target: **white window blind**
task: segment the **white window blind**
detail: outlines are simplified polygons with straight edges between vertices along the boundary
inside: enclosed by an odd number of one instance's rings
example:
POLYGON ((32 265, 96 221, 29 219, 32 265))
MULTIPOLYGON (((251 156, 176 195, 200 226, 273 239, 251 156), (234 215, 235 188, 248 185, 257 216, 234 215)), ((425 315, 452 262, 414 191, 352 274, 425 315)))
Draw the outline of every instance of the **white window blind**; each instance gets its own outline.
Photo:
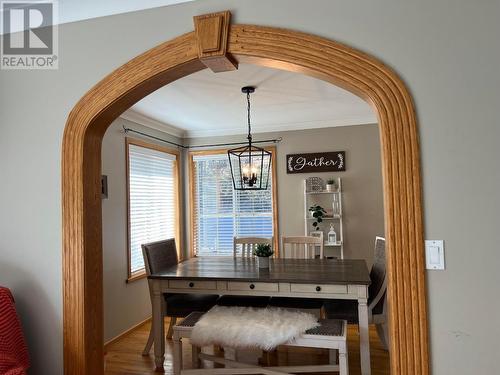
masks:
POLYGON ((272 177, 267 190, 259 191, 235 191, 233 187, 227 153, 211 155, 193 155, 194 179, 194 194, 195 202, 194 213, 195 217, 194 238, 194 246, 195 254, 199 256, 218 255, 232 255, 233 249, 233 236, 273 237, 273 210, 272 177))
POLYGON ((147 243, 175 237, 176 205, 175 173, 176 155, 140 146, 129 144, 128 150, 129 216, 129 231, 130 271, 131 275, 142 271, 144 267, 141 245, 147 243))

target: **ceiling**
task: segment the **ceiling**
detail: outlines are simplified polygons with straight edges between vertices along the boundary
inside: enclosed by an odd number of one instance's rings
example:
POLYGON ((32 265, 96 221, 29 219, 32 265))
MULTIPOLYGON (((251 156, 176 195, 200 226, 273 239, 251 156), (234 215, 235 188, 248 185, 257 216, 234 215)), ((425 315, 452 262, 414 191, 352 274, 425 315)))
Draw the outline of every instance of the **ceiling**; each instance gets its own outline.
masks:
MULTIPOLYGON (((58 0, 58 17, 52 24, 61 24, 112 15, 165 6, 193 1, 194 0, 143 0, 139 1, 135 0, 71 0, 58 0)), ((10 28, 11 32, 15 32, 23 30, 24 24, 21 19, 10 28)), ((43 2, 47 0, 34 0, 39 2, 43 2)), ((0 16, 3 16, 2 11, 0 8, 0 16)), ((30 5, 27 1, 25 6, 30 5)), ((4 33, 1 29, 0 33, 4 33)))
POLYGON ((252 85, 256 87, 255 93, 251 95, 251 107, 252 129, 253 133, 368 124, 377 122, 375 114, 369 105, 361 99, 347 91, 328 83, 302 74, 247 64, 240 64, 239 70, 215 74, 207 69, 187 76, 161 88, 143 99, 121 116, 125 118, 182 137, 198 137, 220 135, 243 134, 247 132, 246 117, 246 97, 241 92, 241 86, 252 85))

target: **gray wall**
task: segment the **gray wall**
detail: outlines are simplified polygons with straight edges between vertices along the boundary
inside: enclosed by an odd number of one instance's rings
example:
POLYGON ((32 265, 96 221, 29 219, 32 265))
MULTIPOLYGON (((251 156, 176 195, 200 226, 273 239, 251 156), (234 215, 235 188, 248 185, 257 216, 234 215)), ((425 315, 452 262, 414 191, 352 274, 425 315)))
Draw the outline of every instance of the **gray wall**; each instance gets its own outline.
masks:
POLYGON ((434 374, 492 374, 497 372, 497 339, 500 335, 500 300, 496 298, 500 275, 498 268, 500 262, 498 220, 500 189, 498 103, 500 99, 500 47, 498 43, 500 4, 498 0, 475 2, 456 0, 409 2, 390 0, 363 1, 319 0, 314 2, 298 0, 239 1, 232 0, 205 0, 175 6, 125 14, 64 25, 59 28, 60 68, 56 71, 0 71, 0 283, 12 288, 26 333, 33 364, 33 373, 57 374, 62 372, 61 188, 60 183, 61 141, 66 118, 77 100, 101 78, 133 57, 162 42, 193 29, 191 16, 229 8, 233 13, 233 22, 284 27, 315 34, 343 42, 372 54, 394 68, 410 88, 416 104, 422 155, 425 232, 427 238, 446 240, 446 271, 427 273, 432 370, 434 374))
MULTIPOLYGON (((276 145, 277 151, 277 176, 278 198, 279 236, 304 235, 304 209, 303 180, 312 176, 319 176, 325 180, 330 177, 341 177, 343 186, 345 257, 350 258, 366 259, 370 266, 373 259, 373 245, 375 236, 384 234, 384 223, 379 133, 377 124, 363 125, 270 133, 262 133, 254 135, 255 140, 273 139, 282 137, 282 142, 276 145), (331 151, 345 150, 347 171, 335 173, 286 174, 286 154, 331 151)), ((194 145, 244 141, 246 135, 234 136, 195 138, 186 140, 186 144, 194 145)), ((331 248, 327 248, 327 255, 339 255, 331 248)), ((324 208, 330 208, 327 201, 318 201, 324 208)), ((329 222, 321 225, 328 233, 329 222)), ((185 211, 189 211, 189 202, 186 201, 185 211)), ((190 227, 188 220, 185 228, 190 227)))
MULTIPOLYGON (((125 138, 122 125, 143 132, 175 142, 180 142, 177 138, 118 117, 108 129, 104 137, 102 147, 102 174, 108 175, 108 198, 102 200, 103 244, 104 322, 104 338, 105 342, 117 336, 136 324, 151 316, 151 306, 146 278, 127 283, 127 220, 125 138)), ((141 139, 151 143, 165 146, 165 144, 130 133, 126 137, 141 139)))

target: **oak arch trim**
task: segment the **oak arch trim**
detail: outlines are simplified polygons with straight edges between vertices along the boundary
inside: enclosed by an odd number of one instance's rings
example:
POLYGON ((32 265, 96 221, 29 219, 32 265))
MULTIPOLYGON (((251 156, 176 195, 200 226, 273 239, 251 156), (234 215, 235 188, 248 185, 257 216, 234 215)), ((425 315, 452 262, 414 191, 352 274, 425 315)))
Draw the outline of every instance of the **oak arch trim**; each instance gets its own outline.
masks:
MULTIPOLYGON (((391 348, 391 374, 428 375, 428 336, 423 241, 422 204, 419 148, 417 123, 412 99, 404 83, 394 72, 377 59, 359 51, 331 40, 295 31, 250 25, 231 25, 226 51, 236 60, 298 72, 319 78, 344 88, 363 98, 372 105, 378 117, 382 150, 384 204, 388 253, 391 348)), ((177 79, 205 68, 198 58, 196 33, 190 32, 153 48, 128 62, 107 76, 83 96, 70 113, 64 133, 62 151, 63 270, 63 302, 64 374, 103 374, 102 259, 102 235, 100 185, 101 142, 105 131, 112 121, 133 104, 153 91, 177 79)))

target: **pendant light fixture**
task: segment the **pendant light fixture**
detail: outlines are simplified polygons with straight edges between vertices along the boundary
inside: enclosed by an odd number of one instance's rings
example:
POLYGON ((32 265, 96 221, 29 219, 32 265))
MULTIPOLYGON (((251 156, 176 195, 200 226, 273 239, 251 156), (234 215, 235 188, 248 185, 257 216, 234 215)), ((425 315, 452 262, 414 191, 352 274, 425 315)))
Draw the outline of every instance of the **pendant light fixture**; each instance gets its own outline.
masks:
POLYGON ((229 160, 232 176, 234 190, 265 190, 268 188, 271 162, 271 152, 252 144, 250 109, 250 94, 255 92, 255 87, 251 86, 246 86, 241 89, 242 93, 246 94, 247 102, 248 144, 249 145, 229 150, 228 153, 229 160))

